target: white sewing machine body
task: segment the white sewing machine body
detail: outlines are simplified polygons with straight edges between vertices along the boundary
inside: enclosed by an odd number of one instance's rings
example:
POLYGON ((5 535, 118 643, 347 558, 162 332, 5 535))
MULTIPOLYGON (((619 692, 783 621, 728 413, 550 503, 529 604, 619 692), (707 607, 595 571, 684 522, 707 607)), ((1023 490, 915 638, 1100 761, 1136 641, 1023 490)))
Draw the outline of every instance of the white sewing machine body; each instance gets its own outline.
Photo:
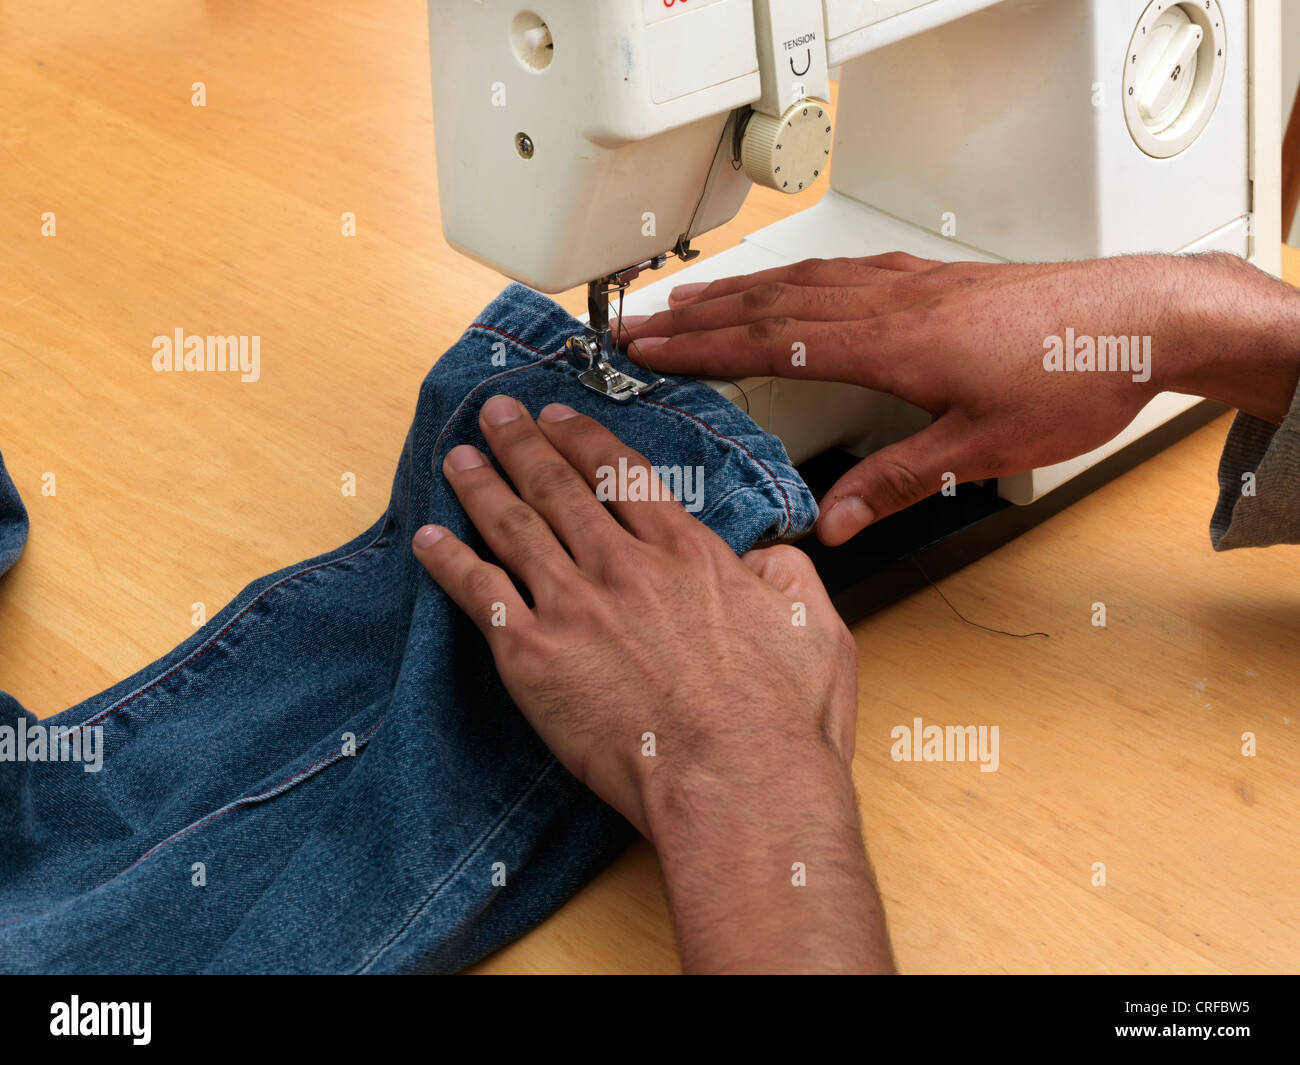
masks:
MULTIPOLYGON (((543 292, 561 291, 671 252, 735 216, 756 175, 768 184, 813 183, 823 167, 818 103, 829 101, 829 71, 840 68, 838 106, 824 109, 835 129, 830 187, 819 203, 626 297, 627 314, 664 309, 670 287, 821 257, 860 256, 898 250, 937 260, 1038 261, 1100 257, 1140 251, 1229 251, 1280 273, 1280 15, 1278 0, 593 0, 430 0, 439 179, 444 230, 454 247, 543 292)), ((756 377, 712 384, 782 439, 796 464, 836 445, 864 454, 924 426, 927 415, 894 398, 847 385, 756 377)), ((1027 504, 1197 402, 1168 392, 1154 399, 1119 438, 1088 456, 1000 480, 1002 498, 1027 504)))

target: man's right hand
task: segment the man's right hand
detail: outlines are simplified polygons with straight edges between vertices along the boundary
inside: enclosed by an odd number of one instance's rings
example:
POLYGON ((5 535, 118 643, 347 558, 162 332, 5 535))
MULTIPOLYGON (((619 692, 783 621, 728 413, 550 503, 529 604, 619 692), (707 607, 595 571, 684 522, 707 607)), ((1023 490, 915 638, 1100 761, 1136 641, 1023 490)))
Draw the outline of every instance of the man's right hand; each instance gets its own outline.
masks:
POLYGON ((892 963, 882 912, 863 845, 851 773, 857 706, 856 647, 807 556, 789 544, 760 548, 737 558, 725 542, 664 492, 648 500, 597 500, 601 467, 639 469, 653 479, 650 463, 597 422, 557 403, 545 407, 537 421, 512 397, 496 396, 479 414, 483 435, 517 492, 478 449, 464 444, 446 454, 442 472, 493 553, 527 590, 526 598, 509 574, 440 526, 424 526, 412 546, 430 575, 482 630, 510 696, 564 766, 654 841, 665 877, 684 967, 701 971, 889 971, 892 963), (815 885, 803 891, 808 869, 815 885))
POLYGON ((1110 441, 1160 390, 1182 391, 1217 399, 1271 421, 1284 418, 1300 376, 1300 294, 1237 258, 1222 254, 1192 257, 1144 256, 1036 265, 941 263, 898 253, 859 259, 809 260, 791 266, 674 290, 669 310, 647 317, 623 319, 631 358, 657 371, 730 377, 757 374, 847 382, 889 392, 929 412, 936 420, 923 431, 872 454, 840 479, 824 499, 817 534, 828 544, 842 543, 867 525, 938 491, 949 473, 959 482, 1010 474, 1072 458, 1110 441), (1150 372, 1049 372, 1043 362, 1051 337, 1064 339, 1069 328, 1076 337, 1151 337, 1150 372))

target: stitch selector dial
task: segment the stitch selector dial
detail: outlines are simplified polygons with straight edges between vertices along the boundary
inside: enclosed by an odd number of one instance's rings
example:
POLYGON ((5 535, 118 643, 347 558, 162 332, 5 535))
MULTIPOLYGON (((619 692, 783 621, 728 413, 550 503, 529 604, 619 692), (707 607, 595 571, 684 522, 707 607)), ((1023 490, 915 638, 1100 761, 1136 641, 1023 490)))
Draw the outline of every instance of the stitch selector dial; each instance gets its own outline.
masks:
POLYGON ((1175 156, 1191 145, 1208 124, 1218 102, 1226 68, 1227 38, 1219 0, 1178 3, 1154 0, 1148 6, 1135 29, 1125 58, 1124 113, 1133 140, 1146 154, 1160 159, 1175 156))

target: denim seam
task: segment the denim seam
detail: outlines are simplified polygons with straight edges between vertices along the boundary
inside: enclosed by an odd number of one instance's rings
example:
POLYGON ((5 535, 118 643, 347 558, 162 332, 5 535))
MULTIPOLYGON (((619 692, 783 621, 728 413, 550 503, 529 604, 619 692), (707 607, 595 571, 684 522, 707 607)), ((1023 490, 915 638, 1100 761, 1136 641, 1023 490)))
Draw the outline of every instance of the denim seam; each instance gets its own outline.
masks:
POLYGON ((205 654, 259 603, 269 595, 286 584, 310 573, 337 565, 356 558, 371 550, 383 539, 388 527, 388 523, 385 519, 378 535, 369 544, 346 556, 299 570, 287 575, 262 591, 202 645, 179 663, 96 714, 69 730, 69 736, 105 720, 194 663, 205 654))
MULTIPOLYGON (((466 329, 479 329, 497 334, 515 343, 536 354, 546 356, 548 359, 558 357, 563 351, 548 352, 536 347, 517 337, 497 327, 483 323, 474 322, 466 329)), ((514 372, 527 367, 519 367, 509 371, 503 373, 514 372)))
MULTIPOLYGON (((134 862, 93 889, 98 891, 131 872, 170 844, 238 809, 254 806, 278 797, 302 782, 347 757, 356 755, 346 755, 341 747, 293 774, 274 786, 256 794, 243 796, 228 803, 160 841, 134 862)), ((366 746, 385 718, 381 717, 354 741, 358 752, 366 746)), ((59 907, 55 906, 43 911, 0 921, 0 927, 38 918, 53 912, 59 907)))
POLYGON ((383 722, 386 715, 382 715, 368 729, 355 739, 355 750, 353 754, 345 753, 344 746, 302 768, 272 787, 254 795, 246 795, 230 802, 161 841, 143 855, 132 864, 109 880, 106 884, 129 873, 170 844, 180 839, 235 810, 257 805, 276 798, 346 757, 355 757, 355 751, 359 751, 365 747, 383 722))
POLYGON ((352 974, 360 974, 371 968, 385 952, 397 944, 448 885, 452 882, 473 856, 481 851, 487 843, 516 812, 540 785, 550 772, 560 764, 553 754, 524 788, 491 825, 483 831, 451 869, 440 878, 387 941, 370 953, 355 969, 351 970, 352 974))
POLYGON ((503 331, 494 327, 474 323, 468 328, 485 330, 504 337, 537 354, 543 354, 543 358, 525 365, 508 369, 484 379, 468 391, 457 405, 440 432, 434 443, 433 454, 437 455, 446 434, 475 394, 488 385, 511 375, 551 362, 560 356, 560 352, 546 353, 503 331))

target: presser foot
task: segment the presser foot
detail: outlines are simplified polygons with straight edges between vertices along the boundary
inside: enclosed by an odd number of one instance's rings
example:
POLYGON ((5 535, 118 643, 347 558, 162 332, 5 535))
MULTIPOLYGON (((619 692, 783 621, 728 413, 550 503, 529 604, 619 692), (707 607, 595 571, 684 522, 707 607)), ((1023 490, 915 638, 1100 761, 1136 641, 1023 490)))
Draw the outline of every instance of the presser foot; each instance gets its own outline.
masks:
POLYGON ((586 387, 616 402, 626 403, 652 392, 665 383, 665 379, 661 377, 651 382, 642 381, 618 370, 609 362, 608 355, 613 346, 608 330, 604 335, 589 329, 585 335, 571 337, 566 343, 566 353, 571 364, 579 369, 579 381, 586 387))
POLYGON ((610 362, 617 348, 614 332, 609 323, 611 295, 618 293, 617 318, 621 324, 623 296, 630 282, 646 269, 657 270, 663 266, 671 254, 689 262, 700 253, 691 249, 689 240, 681 237, 671 253, 658 255, 644 262, 590 282, 588 286, 588 325, 584 333, 567 339, 565 348, 568 359, 579 371, 579 379, 584 386, 616 402, 625 403, 650 393, 667 382, 662 376, 648 383, 618 370, 610 362))

